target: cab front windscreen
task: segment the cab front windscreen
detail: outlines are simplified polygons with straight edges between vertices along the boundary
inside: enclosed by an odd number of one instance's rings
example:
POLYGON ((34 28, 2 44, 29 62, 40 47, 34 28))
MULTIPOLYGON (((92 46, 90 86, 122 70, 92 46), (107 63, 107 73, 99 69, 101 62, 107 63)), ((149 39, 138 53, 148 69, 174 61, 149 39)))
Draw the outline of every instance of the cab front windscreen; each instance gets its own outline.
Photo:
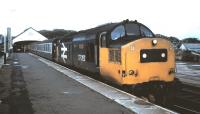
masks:
POLYGON ((130 39, 131 38, 135 38, 150 37, 154 37, 154 34, 149 30, 151 29, 149 29, 143 25, 135 23, 127 23, 129 24, 120 25, 115 28, 111 33, 111 38, 112 40, 116 40, 120 38, 124 38, 126 35, 126 38, 130 39))

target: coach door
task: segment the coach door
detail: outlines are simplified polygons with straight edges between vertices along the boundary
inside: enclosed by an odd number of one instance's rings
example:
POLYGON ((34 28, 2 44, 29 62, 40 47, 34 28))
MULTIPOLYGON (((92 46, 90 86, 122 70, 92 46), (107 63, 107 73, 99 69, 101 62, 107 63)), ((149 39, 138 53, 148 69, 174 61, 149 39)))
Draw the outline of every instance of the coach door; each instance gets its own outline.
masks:
POLYGON ((58 41, 54 43, 54 50, 53 48, 54 52, 54 60, 58 62, 59 62, 60 53, 59 46, 60 48, 59 44, 60 45, 58 41))
POLYGON ((119 53, 120 50, 118 50, 115 48, 109 48, 108 45, 109 44, 108 40, 109 40, 106 34, 106 32, 104 32, 100 34, 99 45, 99 51, 100 49, 99 57, 100 57, 99 61, 100 73, 102 76, 104 78, 111 81, 111 82, 121 84, 122 77, 121 77, 120 73, 121 69, 121 65, 118 62, 114 61, 113 61, 116 55, 118 55, 117 52, 119 53))
POLYGON ((100 35, 99 43, 99 47, 102 48, 106 48, 107 44, 106 46, 106 32, 102 32, 100 35))

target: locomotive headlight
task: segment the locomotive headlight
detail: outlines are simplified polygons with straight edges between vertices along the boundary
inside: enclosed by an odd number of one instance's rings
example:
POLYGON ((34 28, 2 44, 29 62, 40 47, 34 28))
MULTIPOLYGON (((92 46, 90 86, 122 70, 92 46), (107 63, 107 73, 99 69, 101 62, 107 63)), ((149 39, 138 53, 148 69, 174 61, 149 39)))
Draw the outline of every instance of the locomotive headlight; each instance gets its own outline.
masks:
POLYGON ((163 58, 167 56, 166 55, 165 53, 161 53, 161 57, 163 58))
POLYGON ((147 58, 147 54, 145 53, 143 53, 142 56, 145 60, 147 58))
POLYGON ((159 42, 155 39, 153 40, 152 41, 153 46, 154 46, 159 42))

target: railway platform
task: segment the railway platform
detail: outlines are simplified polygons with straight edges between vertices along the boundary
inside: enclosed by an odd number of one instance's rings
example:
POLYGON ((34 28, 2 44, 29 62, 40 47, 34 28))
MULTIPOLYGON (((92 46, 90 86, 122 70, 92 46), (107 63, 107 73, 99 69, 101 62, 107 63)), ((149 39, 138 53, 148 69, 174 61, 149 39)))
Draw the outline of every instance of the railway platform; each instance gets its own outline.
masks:
POLYGON ((177 79, 178 77, 182 83, 193 86, 200 88, 200 64, 198 63, 184 62, 178 61, 176 64, 177 71, 176 75, 177 79))
POLYGON ((134 113, 143 114, 175 114, 176 112, 171 111, 162 107, 146 102, 134 96, 112 87, 103 83, 90 78, 86 76, 71 70, 52 62, 34 55, 25 53, 13 53, 8 59, 8 64, 4 65, 1 70, 0 75, 0 113, 3 114, 136 114, 134 113))

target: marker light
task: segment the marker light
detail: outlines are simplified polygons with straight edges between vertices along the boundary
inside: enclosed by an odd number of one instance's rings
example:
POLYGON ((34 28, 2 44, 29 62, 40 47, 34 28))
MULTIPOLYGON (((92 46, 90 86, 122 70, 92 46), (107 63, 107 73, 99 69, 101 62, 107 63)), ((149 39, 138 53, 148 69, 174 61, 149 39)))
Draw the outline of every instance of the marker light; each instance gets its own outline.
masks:
POLYGON ((156 45, 157 44, 157 40, 155 38, 152 42, 153 45, 156 45))
POLYGON ((143 53, 142 56, 143 58, 147 58, 147 54, 145 53, 143 53))

